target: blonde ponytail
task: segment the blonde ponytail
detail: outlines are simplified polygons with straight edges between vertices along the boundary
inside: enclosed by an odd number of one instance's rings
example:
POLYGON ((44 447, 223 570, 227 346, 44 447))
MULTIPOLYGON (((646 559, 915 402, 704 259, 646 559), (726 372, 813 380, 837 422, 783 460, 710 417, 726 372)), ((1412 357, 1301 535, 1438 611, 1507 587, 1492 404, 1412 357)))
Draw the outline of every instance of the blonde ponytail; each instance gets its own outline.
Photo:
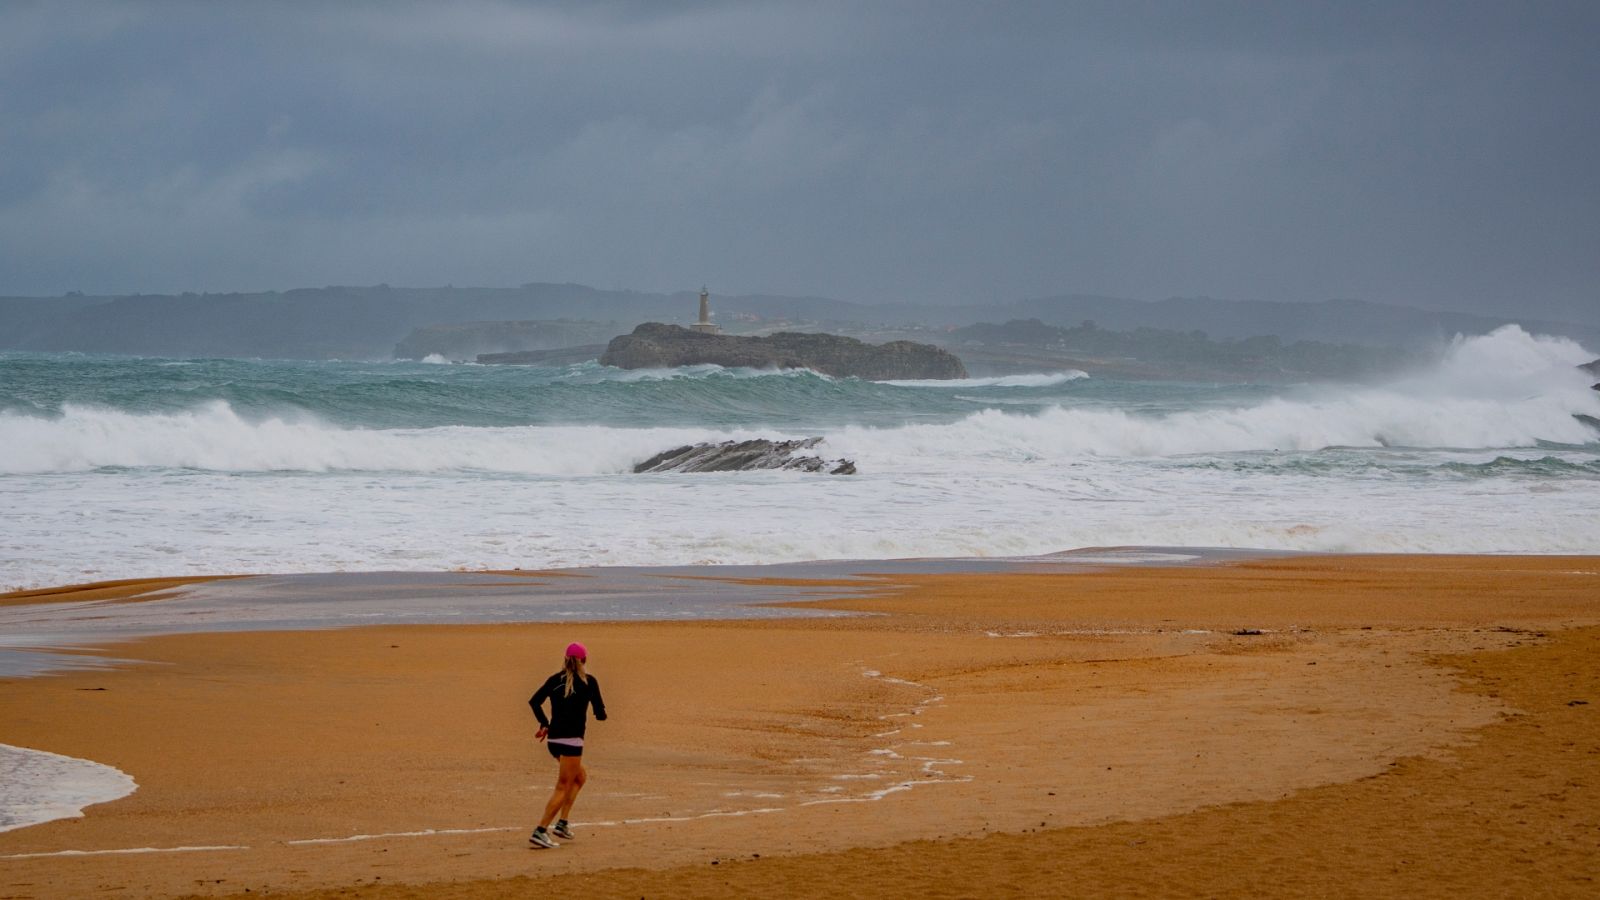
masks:
POLYGON ((577 657, 567 656, 564 661, 563 674, 565 681, 565 688, 564 695, 570 697, 579 683, 585 683, 584 660, 577 657))

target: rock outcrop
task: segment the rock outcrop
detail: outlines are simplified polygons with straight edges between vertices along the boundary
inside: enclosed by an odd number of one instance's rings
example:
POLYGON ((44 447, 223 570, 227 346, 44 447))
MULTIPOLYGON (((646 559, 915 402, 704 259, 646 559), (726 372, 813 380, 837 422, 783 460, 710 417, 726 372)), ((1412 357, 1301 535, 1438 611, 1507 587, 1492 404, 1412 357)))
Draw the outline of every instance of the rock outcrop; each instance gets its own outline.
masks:
POLYGON ((940 347, 908 341, 896 341, 874 346, 845 336, 784 332, 761 338, 695 332, 677 325, 645 322, 629 334, 612 338, 599 362, 626 369, 663 368, 704 364, 749 368, 808 369, 833 377, 854 377, 873 380, 904 379, 953 379, 967 377, 960 359, 940 347))
MULTIPOLYGON (((1579 366, 1580 369, 1586 372, 1591 376, 1600 377, 1600 358, 1589 363, 1579 366)), ((1600 382, 1592 385, 1593 389, 1600 391, 1600 382)))
POLYGON ((682 446, 664 452, 634 466, 634 473, 751 471, 756 470, 793 470, 840 475, 856 474, 854 463, 845 459, 825 460, 816 455, 795 455, 801 451, 810 450, 822 442, 821 436, 802 440, 780 441, 757 439, 742 441, 708 442, 682 446))

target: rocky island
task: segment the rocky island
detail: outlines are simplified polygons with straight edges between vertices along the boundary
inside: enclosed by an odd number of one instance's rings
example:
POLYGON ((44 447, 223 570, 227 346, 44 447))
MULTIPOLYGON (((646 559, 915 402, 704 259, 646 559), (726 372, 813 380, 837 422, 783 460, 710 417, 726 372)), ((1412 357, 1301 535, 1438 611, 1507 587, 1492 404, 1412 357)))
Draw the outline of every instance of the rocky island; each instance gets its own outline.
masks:
POLYGON ((834 377, 854 377, 871 380, 912 379, 959 379, 968 375, 959 358, 942 348, 907 340, 875 345, 839 335, 785 332, 763 337, 736 336, 690 329, 671 324, 647 323, 639 325, 632 333, 612 338, 599 362, 624 369, 663 368, 707 364, 735 367, 790 369, 803 368, 834 377))

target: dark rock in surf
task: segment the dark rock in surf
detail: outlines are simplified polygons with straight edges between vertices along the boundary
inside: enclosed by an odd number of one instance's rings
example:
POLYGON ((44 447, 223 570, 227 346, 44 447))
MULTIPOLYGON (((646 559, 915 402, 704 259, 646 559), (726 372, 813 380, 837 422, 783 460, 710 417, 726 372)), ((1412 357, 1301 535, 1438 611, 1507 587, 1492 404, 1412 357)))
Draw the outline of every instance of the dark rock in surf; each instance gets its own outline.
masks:
POLYGON ((869 380, 966 378, 967 373, 959 358, 942 348, 906 340, 875 345, 839 335, 783 332, 761 338, 697 332, 677 325, 645 322, 629 334, 612 338, 599 362, 624 369, 663 368, 705 364, 747 368, 808 369, 834 377, 855 377, 869 380))
POLYGON ((841 459, 825 460, 816 455, 795 455, 801 451, 810 450, 822 442, 821 436, 802 440, 780 441, 757 439, 742 441, 708 442, 682 446, 659 454, 634 466, 633 473, 750 471, 757 470, 793 470, 840 475, 857 474, 853 461, 841 459))

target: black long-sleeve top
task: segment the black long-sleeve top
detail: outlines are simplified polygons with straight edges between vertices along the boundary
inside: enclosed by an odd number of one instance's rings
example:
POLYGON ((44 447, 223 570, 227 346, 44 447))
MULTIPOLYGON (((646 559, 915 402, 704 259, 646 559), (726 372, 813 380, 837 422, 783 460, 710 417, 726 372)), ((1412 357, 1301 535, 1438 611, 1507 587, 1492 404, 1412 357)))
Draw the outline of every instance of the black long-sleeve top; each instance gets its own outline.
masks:
POLYGON ((547 738, 581 738, 585 734, 587 719, 587 707, 592 706, 596 720, 603 721, 608 717, 597 680, 591 674, 575 684, 571 695, 566 695, 566 681, 564 673, 559 672, 547 679, 528 702, 540 724, 548 728, 547 738), (543 709, 543 701, 550 700, 551 713, 548 717, 543 709))

